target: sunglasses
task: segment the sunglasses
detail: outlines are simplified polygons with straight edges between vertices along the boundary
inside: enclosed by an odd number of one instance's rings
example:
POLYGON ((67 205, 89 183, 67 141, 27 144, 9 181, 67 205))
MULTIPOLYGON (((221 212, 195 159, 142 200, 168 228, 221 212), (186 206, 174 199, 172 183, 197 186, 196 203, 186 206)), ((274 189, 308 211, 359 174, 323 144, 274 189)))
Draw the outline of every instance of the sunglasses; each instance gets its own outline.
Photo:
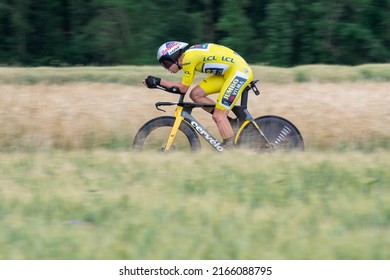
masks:
POLYGON ((159 63, 165 68, 168 69, 175 63, 171 60, 167 59, 163 60, 159 63))

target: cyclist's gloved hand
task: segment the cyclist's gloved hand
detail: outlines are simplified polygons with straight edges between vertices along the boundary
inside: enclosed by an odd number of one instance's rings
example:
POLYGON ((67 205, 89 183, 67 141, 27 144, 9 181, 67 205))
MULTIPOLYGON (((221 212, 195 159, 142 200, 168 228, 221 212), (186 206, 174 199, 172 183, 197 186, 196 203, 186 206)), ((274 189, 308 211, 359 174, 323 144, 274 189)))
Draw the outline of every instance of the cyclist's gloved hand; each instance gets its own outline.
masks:
POLYGON ((162 78, 152 77, 154 76, 149 76, 145 79, 145 83, 148 88, 155 88, 160 85, 161 79, 162 78))

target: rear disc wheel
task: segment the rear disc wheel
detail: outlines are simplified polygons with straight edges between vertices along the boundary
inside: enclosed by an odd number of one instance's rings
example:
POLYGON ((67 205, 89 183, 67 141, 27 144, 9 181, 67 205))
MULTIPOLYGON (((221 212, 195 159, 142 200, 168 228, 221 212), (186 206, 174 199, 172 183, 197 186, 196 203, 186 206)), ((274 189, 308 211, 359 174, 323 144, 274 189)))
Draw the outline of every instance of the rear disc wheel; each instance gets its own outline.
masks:
POLYGON ((238 146, 248 149, 259 151, 275 151, 282 150, 287 151, 291 150, 300 151, 304 151, 304 143, 302 135, 295 125, 286 119, 278 116, 262 116, 254 120, 259 127, 267 139, 264 138, 252 123, 248 123, 243 129, 237 142, 238 146))

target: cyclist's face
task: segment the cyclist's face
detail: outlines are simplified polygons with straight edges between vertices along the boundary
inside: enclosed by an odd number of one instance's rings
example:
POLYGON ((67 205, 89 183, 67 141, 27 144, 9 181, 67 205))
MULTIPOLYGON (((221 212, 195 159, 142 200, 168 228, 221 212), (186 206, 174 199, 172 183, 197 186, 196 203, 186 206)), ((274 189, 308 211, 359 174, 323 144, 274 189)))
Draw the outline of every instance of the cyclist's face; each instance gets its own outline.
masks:
POLYGON ((167 69, 167 70, 171 72, 172 73, 176 73, 180 70, 178 66, 179 65, 173 64, 167 69))
POLYGON ((172 73, 177 73, 180 69, 180 67, 176 64, 181 64, 181 56, 177 62, 173 62, 173 61, 169 59, 165 59, 160 62, 161 66, 165 67, 164 68, 172 73))
POLYGON ((161 64, 164 68, 172 73, 176 73, 180 70, 177 64, 170 61, 167 61, 168 62, 170 63, 165 63, 166 61, 165 61, 162 63, 161 64))
POLYGON ((168 70, 174 63, 172 60, 166 59, 161 62, 161 66, 162 66, 166 69, 168 70))

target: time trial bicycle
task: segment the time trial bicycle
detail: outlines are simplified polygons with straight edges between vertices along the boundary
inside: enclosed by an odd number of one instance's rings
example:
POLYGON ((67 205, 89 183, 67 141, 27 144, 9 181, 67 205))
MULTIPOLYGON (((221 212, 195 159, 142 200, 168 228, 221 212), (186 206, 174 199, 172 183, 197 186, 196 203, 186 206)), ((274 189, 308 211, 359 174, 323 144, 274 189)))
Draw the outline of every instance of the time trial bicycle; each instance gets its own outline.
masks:
MULTIPOLYGON (((133 149, 139 151, 152 150, 166 152, 174 150, 186 151, 197 151, 201 149, 201 145, 200 136, 217 151, 222 152, 226 150, 220 141, 209 132, 192 114, 193 108, 211 108, 216 105, 211 104, 188 102, 184 101, 185 93, 176 92, 179 96, 179 102, 159 102, 155 103, 156 109, 167 112, 159 107, 166 106, 176 106, 176 108, 174 116, 161 116, 150 120, 143 125, 138 131, 133 142, 133 149)), ((248 94, 251 89, 257 96, 261 93, 255 85, 259 80, 254 80, 246 87, 241 96, 240 105, 235 105, 232 110, 236 117, 229 119, 235 133, 234 143, 236 148, 244 148, 260 152, 265 151, 271 152, 281 150, 298 150, 302 151, 304 148, 304 142, 301 133, 293 123, 283 117, 272 115, 267 115, 255 118, 248 112, 248 94)), ((157 87, 163 90, 167 90, 162 87, 157 87)))

